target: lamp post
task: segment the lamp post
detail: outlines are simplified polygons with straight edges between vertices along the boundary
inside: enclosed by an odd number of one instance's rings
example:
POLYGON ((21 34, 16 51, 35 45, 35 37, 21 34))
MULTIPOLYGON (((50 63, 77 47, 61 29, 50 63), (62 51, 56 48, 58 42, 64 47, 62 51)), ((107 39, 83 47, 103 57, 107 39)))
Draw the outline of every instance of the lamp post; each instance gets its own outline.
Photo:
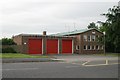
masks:
POLYGON ((104 53, 106 56, 105 49, 105 34, 107 33, 103 32, 104 36, 104 53))

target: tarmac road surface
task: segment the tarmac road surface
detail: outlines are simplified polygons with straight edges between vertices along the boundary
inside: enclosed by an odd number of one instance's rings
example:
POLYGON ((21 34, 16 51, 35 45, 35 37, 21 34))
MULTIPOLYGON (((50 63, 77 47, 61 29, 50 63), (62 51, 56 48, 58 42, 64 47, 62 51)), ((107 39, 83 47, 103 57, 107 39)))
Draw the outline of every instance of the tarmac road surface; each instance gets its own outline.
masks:
POLYGON ((32 62, 30 63, 5 63, 1 66, 3 67, 2 70, 2 74, 3 78, 118 78, 118 66, 117 64, 111 65, 96 66, 88 67, 90 66, 85 67, 87 66, 78 65, 70 63, 58 62, 32 62))

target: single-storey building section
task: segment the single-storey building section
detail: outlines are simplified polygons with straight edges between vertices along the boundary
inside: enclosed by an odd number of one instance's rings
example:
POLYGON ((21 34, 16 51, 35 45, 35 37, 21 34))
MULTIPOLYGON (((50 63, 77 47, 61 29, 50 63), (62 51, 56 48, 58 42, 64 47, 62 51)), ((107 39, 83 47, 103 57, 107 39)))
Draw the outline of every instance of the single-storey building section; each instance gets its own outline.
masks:
POLYGON ((44 35, 24 34, 20 34, 13 37, 14 42, 18 45, 22 45, 22 48, 20 52, 22 53, 35 54, 73 54, 75 50, 74 49, 74 45, 75 45, 74 43, 75 37, 69 36, 71 37, 67 36, 50 36, 44 35))
POLYGON ((102 32, 101 32, 96 29, 84 29, 80 30, 77 30, 69 32, 59 33, 50 35, 46 35, 46 33, 44 30, 43 35, 31 34, 20 34, 13 37, 14 42, 18 45, 22 45, 22 48, 20 52, 22 53, 35 54, 71 54, 75 53, 80 54, 101 53, 105 52, 104 51, 104 45, 99 42, 98 39, 99 37, 103 37, 104 36, 102 32))

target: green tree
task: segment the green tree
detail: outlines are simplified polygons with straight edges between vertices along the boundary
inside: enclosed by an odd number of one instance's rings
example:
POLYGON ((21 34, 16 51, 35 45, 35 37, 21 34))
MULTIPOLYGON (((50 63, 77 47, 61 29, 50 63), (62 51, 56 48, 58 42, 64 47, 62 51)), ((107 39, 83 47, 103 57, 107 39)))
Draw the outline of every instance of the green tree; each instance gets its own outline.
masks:
POLYGON ((14 41, 12 40, 14 39, 8 38, 2 38, 0 41, 1 44, 2 42, 2 45, 15 45, 14 41))
POLYGON ((103 22, 101 27, 100 25, 100 29, 102 32, 106 32, 105 38, 106 40, 105 39, 106 45, 106 50, 112 52, 120 52, 120 7, 118 6, 114 6, 113 8, 109 8, 107 13, 105 14, 101 14, 107 18, 107 19, 104 23, 103 22))
POLYGON ((93 28, 98 29, 98 25, 97 27, 96 24, 93 22, 91 23, 87 26, 89 28, 87 29, 93 28))

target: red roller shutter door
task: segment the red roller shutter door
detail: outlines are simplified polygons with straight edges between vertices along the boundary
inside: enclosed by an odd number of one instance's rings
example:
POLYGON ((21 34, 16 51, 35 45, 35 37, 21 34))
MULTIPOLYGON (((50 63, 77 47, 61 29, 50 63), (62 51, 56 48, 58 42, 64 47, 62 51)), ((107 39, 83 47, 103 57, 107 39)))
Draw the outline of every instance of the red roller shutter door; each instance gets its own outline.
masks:
POLYGON ((29 45, 29 54, 42 54, 42 39, 29 39, 29 43, 28 41, 29 45))
POLYGON ((47 39, 47 54, 58 54, 58 39, 47 39))
POLYGON ((72 40, 67 40, 63 39, 62 42, 62 53, 72 53, 72 40))

